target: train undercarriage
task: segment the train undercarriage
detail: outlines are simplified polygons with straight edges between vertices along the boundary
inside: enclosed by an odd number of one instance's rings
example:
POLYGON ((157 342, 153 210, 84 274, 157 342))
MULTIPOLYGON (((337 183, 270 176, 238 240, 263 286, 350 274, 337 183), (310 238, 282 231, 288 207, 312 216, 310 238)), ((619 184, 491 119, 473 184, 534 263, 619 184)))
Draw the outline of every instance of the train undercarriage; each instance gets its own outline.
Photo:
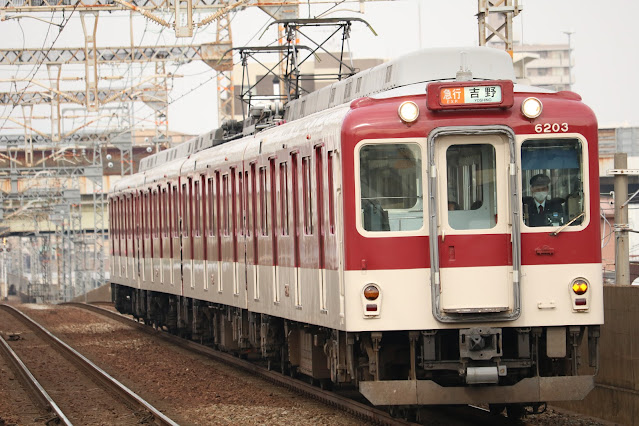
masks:
POLYGON ((373 405, 403 407, 439 404, 489 403, 495 412, 508 408, 509 415, 520 416, 527 405, 535 412, 545 401, 582 399, 592 389, 598 364, 599 326, 577 326, 514 328, 476 327, 461 329, 379 332, 346 332, 295 322, 242 309, 184 297, 112 284, 112 295, 117 310, 157 328, 240 356, 261 359, 282 373, 301 376, 321 386, 358 389, 373 405))

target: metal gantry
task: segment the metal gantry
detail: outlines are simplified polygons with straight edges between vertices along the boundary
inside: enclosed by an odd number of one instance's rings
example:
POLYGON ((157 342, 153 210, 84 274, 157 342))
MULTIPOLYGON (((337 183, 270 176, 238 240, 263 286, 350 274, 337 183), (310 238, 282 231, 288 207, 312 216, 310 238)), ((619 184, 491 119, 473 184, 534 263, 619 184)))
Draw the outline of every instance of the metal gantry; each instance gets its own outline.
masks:
POLYGON ((501 42, 505 44, 505 49, 509 52, 512 58, 513 52, 513 18, 519 14, 523 9, 521 0, 478 0, 478 9, 479 45, 484 46, 490 41, 495 37, 501 42))

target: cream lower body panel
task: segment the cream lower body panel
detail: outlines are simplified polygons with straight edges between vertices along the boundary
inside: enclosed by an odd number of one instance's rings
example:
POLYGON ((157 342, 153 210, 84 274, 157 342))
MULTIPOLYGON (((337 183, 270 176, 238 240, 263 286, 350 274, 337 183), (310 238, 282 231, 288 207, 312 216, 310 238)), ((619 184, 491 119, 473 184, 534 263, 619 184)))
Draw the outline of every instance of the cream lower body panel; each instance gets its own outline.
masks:
POLYGON ((514 385, 510 386, 443 387, 429 380, 381 381, 360 382, 360 391, 373 405, 426 405, 461 404, 498 403, 502 404, 578 400, 582 400, 594 387, 594 376, 562 376, 560 377, 536 377, 523 379, 514 385))
POLYGON ((301 322, 338 329, 343 328, 343 316, 340 309, 340 295, 339 272, 335 270, 320 270, 316 269, 258 265, 254 270, 257 278, 257 286, 249 280, 248 309, 253 312, 257 312, 301 322))
POLYGON ((245 265, 241 263, 195 260, 187 260, 184 265, 184 296, 209 302, 217 303, 246 309, 246 286, 244 278, 244 271, 245 265))
MULTIPOLYGON (((361 271, 345 271, 345 331, 425 330, 474 327, 478 324, 497 327, 529 327, 534 326, 603 324, 603 285, 601 264, 573 264, 571 265, 542 265, 522 266, 521 277, 521 313, 518 319, 513 321, 498 321, 482 323, 442 323, 437 321, 432 312, 430 269, 361 271), (589 309, 585 312, 575 312, 572 307, 570 284, 576 277, 584 277, 590 282, 589 295, 589 309), (371 283, 377 284, 381 290, 380 316, 374 317, 364 317, 366 301, 362 296, 363 288, 371 283)), ((458 268, 455 278, 474 283, 481 289, 482 275, 482 266, 471 268, 458 268)))
POLYGON ((177 295, 181 295, 182 291, 181 284, 176 285, 170 283, 170 276, 163 273, 165 263, 169 264, 171 259, 165 258, 155 258, 151 259, 147 259, 147 269, 146 280, 140 279, 139 289, 148 290, 177 295))

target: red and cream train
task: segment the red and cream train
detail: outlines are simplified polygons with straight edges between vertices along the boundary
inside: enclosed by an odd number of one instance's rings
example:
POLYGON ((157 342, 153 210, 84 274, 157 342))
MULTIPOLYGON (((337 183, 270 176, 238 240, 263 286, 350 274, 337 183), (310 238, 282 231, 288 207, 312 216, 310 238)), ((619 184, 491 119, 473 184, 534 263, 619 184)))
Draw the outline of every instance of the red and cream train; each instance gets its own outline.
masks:
POLYGON ((360 73, 288 103, 282 120, 269 108, 256 109, 236 135, 230 125, 143 160, 139 173, 119 180, 109 196, 113 298, 118 309, 174 332, 238 353, 256 354, 287 370, 339 386, 354 386, 376 406, 410 406, 485 402, 518 410, 545 401, 583 398, 593 386, 599 330, 603 315, 598 192, 597 121, 577 94, 516 85, 511 57, 503 51, 477 47, 464 49, 433 49, 416 52, 360 73), (545 193, 532 195, 531 178, 546 175, 545 193), (532 225, 538 205, 555 206, 532 225))

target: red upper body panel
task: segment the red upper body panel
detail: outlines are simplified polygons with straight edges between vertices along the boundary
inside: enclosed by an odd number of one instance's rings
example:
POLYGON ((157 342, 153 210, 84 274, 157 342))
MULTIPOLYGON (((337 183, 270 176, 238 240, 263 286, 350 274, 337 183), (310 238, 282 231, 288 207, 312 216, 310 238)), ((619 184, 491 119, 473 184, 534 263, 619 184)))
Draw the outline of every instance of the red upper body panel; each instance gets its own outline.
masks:
MULTIPOLYGON (((535 137, 540 126, 543 134, 544 125, 552 131, 552 123, 567 123, 567 133, 577 133, 583 135, 588 143, 588 178, 583 187, 590 193, 588 213, 590 218, 588 226, 579 232, 563 232, 555 236, 522 226, 521 245, 522 265, 551 264, 601 263, 599 209, 599 188, 597 122, 593 112, 572 92, 553 93, 515 93, 513 106, 507 109, 493 108, 482 108, 458 110, 430 111, 426 105, 426 95, 384 99, 365 98, 354 101, 344 121, 341 134, 343 179, 345 250, 345 270, 430 268, 430 261, 428 237, 393 237, 369 238, 362 235, 356 230, 356 202, 354 166, 355 145, 365 139, 404 138, 426 138, 435 128, 451 126, 508 126, 518 135, 528 135, 535 137), (529 96, 535 96, 543 102, 543 111, 537 119, 528 119, 521 114, 521 102, 529 96), (414 123, 406 124, 401 121, 397 113, 399 105, 408 100, 416 102, 420 109, 420 115, 414 123)), ((504 257, 502 248, 511 241, 502 235, 478 235, 473 236, 446 236, 446 243, 455 244, 455 239, 464 238, 463 244, 455 250, 475 250, 477 254, 469 265, 460 262, 444 253, 440 253, 440 266, 460 267, 465 266, 488 266, 513 262, 510 256, 504 257), (489 256, 490 252, 501 251, 499 256, 489 256)), ((556 137, 562 137, 563 132, 557 132, 556 137)))

